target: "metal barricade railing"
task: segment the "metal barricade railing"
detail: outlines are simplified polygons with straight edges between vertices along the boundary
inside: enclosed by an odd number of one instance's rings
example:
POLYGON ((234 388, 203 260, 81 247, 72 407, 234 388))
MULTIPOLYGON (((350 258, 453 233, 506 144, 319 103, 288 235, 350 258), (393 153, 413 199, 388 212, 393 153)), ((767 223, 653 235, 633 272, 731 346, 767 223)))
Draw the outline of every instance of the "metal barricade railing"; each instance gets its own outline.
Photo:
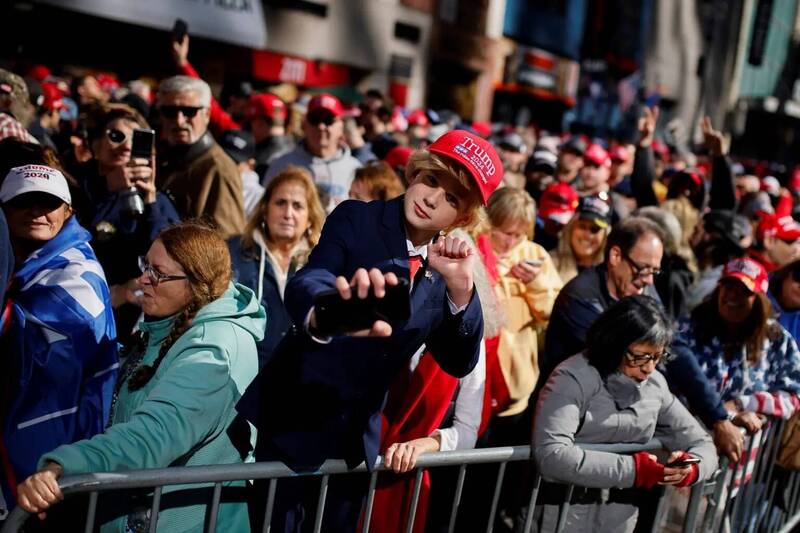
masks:
MULTIPOLYGON (((150 531, 155 532, 162 498, 162 488, 170 485, 213 484, 211 501, 207 509, 207 531, 215 531, 224 483, 243 480, 270 479, 267 494, 264 532, 269 530, 279 480, 301 476, 319 476, 320 480, 318 503, 314 521, 314 532, 322 531, 325 504, 330 476, 335 475, 369 472, 363 463, 354 469, 349 469, 343 460, 328 460, 315 472, 297 473, 279 462, 183 467, 65 476, 59 482, 64 497, 88 493, 89 499, 85 528, 87 533, 94 530, 99 493, 130 489, 153 489, 150 511, 150 531)), ((749 482, 743 484, 733 501, 725 495, 727 460, 721 461, 721 467, 713 479, 693 485, 684 517, 683 531, 722 531, 726 520, 732 520, 734 524, 748 524, 747 531, 789 531, 800 519, 800 473, 794 472, 789 477, 789 500, 781 514, 772 511, 778 488, 773 480, 774 462, 783 425, 779 422, 772 427, 773 431, 763 433, 758 443, 762 450, 749 482), (699 516, 701 501, 708 501, 704 517, 699 516), (721 521, 715 519, 721 506, 724 511, 721 521)), ((530 446, 520 446, 431 453, 420 456, 417 461, 413 489, 406 530, 410 533, 413 529, 424 471, 436 467, 459 466, 450 512, 448 531, 454 532, 463 493, 468 466, 482 464, 498 464, 498 469, 487 522, 486 532, 492 531, 508 462, 530 461, 530 446)), ((662 448, 660 441, 653 440, 645 444, 625 444, 581 445, 583 449, 621 453, 657 450, 662 448)), ((378 474, 387 470, 379 457, 370 476, 363 520, 363 531, 368 531, 371 523, 378 474)), ((523 530, 530 533, 542 479, 536 474, 531 483, 523 530)), ((16 507, 4 523, 0 533, 17 533, 29 514, 16 507)), ((567 519, 574 486, 568 484, 558 514, 558 532, 563 530, 567 519)), ((661 514, 665 500, 662 496, 657 515, 661 514)))

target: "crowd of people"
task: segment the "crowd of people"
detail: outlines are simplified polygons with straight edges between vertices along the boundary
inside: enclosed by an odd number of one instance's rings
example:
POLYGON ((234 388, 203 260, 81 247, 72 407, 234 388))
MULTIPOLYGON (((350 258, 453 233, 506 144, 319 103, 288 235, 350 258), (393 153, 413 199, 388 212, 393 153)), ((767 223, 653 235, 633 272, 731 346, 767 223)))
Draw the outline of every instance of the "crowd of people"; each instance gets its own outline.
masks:
MULTIPOLYGON (((660 136, 658 108, 643 108, 635 139, 610 139, 466 120, 449 110, 401 109, 378 90, 367 91, 360 103, 345 105, 333 94, 256 90, 246 83, 227 88, 221 103, 189 61, 189 37, 171 44, 176 73, 152 86, 141 79, 123 83, 108 75, 53 73, 44 65, 0 73, 0 352, 4 362, 0 390, 0 518, 16 505, 40 516, 36 528, 55 529, 81 512, 81 501, 63 504, 58 478, 75 473, 280 460, 296 471, 314 470, 329 458, 373 467, 379 455, 391 472, 379 476, 371 531, 404 531, 415 488, 411 471, 422 453, 531 443, 534 468, 550 483, 576 483, 567 523, 568 530, 634 531, 643 504, 636 491, 664 485, 687 486, 713 475, 720 456, 743 462, 744 436, 759 431, 768 415, 789 418, 800 403, 800 173, 769 175, 772 166, 730 158, 725 136, 705 118, 699 126, 703 141, 693 149, 667 144, 660 136), (322 295, 347 301, 388 297, 401 285, 409 290, 407 314, 342 329, 347 317, 322 314, 316 303, 322 295), (658 436, 667 451, 629 455, 586 451, 581 443, 643 443, 658 436)), ((303 476, 282 480, 271 512, 274 531, 309 531, 318 499, 318 482, 303 476)), ((218 525, 226 531, 262 530, 269 483, 227 482, 218 525)), ((325 516, 325 531, 360 531, 368 478, 354 475, 331 478, 325 516)), ((209 486, 165 488, 158 524, 162 531, 201 531, 209 486)), ((413 527, 417 532, 447 529, 452 475, 426 471, 413 527)), ((143 531, 153 519, 146 490, 97 509, 105 531, 143 531)), ((527 502, 528 467, 508 469, 496 526, 510 530, 527 502)), ((481 469, 465 488, 460 524, 468 524, 489 508, 481 469)), ((537 531, 553 531, 564 490, 548 485, 534 515, 537 531)))

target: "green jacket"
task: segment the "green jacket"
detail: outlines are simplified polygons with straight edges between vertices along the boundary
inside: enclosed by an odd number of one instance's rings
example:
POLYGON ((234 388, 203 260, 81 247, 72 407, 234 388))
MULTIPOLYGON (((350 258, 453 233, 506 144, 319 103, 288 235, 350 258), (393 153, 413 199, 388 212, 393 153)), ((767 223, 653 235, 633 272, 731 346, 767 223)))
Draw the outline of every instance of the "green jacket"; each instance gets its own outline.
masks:
MULTIPOLYGON (((166 355, 153 378, 138 391, 130 391, 125 383, 121 386, 111 426, 103 433, 90 439, 59 447, 41 458, 40 465, 49 460, 61 464, 65 475, 94 472, 107 472, 177 466, 227 464, 253 461, 252 449, 255 443, 255 430, 251 425, 248 446, 246 432, 238 448, 231 438, 236 432, 228 431, 236 414, 235 405, 258 371, 256 343, 262 339, 266 323, 265 312, 252 291, 244 286, 231 284, 223 296, 202 308, 197 314, 191 326, 175 343, 166 355)), ((171 533, 203 530, 207 502, 211 500, 211 490, 204 489, 199 505, 186 506, 188 500, 196 501, 198 485, 165 487, 157 530, 171 533)), ((246 503, 237 502, 221 504, 217 531, 249 531, 246 503)), ((161 342, 168 335, 174 316, 160 320, 142 323, 141 330, 150 333, 142 364, 152 364, 157 356, 161 342)), ((103 531, 125 531, 125 516, 103 526, 103 531)), ((226 486, 244 486, 243 482, 226 484, 226 486)), ((104 498, 101 494, 99 510, 104 508, 104 498)), ((149 508, 149 499, 142 503, 149 508)))

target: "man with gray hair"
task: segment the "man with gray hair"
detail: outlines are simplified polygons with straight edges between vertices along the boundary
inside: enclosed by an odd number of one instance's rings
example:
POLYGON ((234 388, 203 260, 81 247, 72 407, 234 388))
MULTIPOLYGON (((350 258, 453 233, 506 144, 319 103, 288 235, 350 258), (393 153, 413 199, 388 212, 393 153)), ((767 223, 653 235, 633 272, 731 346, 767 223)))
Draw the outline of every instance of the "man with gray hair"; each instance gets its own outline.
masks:
POLYGON ((0 140, 10 137, 37 144, 38 142, 26 129, 24 124, 28 122, 32 115, 32 108, 29 102, 29 94, 26 85, 21 77, 7 70, 0 69, 0 140))
POLYGON ((157 105, 162 121, 162 136, 169 148, 164 162, 159 172, 159 188, 169 195, 182 218, 201 217, 214 222, 226 237, 242 234, 245 224, 245 217, 241 178, 235 163, 214 140, 208 131, 211 90, 206 82, 186 76, 175 76, 162 81, 158 89, 157 105))

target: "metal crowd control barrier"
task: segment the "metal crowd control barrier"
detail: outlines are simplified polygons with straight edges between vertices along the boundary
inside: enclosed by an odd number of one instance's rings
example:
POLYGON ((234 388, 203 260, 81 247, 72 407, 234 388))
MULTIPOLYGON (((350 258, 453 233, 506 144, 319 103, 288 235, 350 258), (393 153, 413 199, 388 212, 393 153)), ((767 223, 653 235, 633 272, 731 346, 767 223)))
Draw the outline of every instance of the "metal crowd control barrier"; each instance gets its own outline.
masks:
MULTIPOLYGON (((785 476, 785 482, 778 483, 774 463, 783 426, 778 420, 752 446, 759 445, 761 450, 750 480, 739 487, 736 497, 730 498, 736 476, 726 485, 728 469, 726 460, 712 480, 696 484, 691 491, 682 526, 683 532, 702 531, 723 531, 727 524, 731 531, 790 531, 800 520, 800 472, 793 472, 785 476), (702 519, 699 513, 702 500, 708 501, 702 519)), ((279 479, 300 476, 320 476, 320 486, 317 510, 314 519, 314 532, 322 531, 328 484, 331 475, 368 472, 364 464, 349 470, 343 460, 328 460, 318 471, 298 474, 279 462, 171 468, 66 476, 59 481, 64 496, 89 493, 89 504, 85 527, 85 533, 94 531, 99 493, 126 489, 153 488, 149 532, 155 533, 163 486, 213 482, 214 490, 207 511, 207 532, 215 532, 224 481, 269 479, 264 531, 268 533, 279 479)), ((530 460, 530 446, 518 446, 425 454, 418 459, 406 531, 412 533, 425 469, 457 465, 459 469, 450 515, 448 532, 455 531, 468 465, 499 464, 485 531, 492 533, 507 463, 530 460)), ((642 445, 629 444, 581 445, 584 449, 621 453, 662 449, 661 442, 654 440, 642 445)), ((363 531, 369 531, 378 473, 386 470, 380 456, 370 477, 363 522, 363 531)), ((524 532, 532 531, 533 512, 539 494, 541 478, 535 475, 525 517, 524 532)), ((5 522, 0 533, 17 533, 29 514, 16 507, 5 522)), ((568 484, 563 501, 559 507, 558 530, 563 532, 574 486, 568 484)), ((657 530, 666 500, 662 496, 652 531, 657 530)))

